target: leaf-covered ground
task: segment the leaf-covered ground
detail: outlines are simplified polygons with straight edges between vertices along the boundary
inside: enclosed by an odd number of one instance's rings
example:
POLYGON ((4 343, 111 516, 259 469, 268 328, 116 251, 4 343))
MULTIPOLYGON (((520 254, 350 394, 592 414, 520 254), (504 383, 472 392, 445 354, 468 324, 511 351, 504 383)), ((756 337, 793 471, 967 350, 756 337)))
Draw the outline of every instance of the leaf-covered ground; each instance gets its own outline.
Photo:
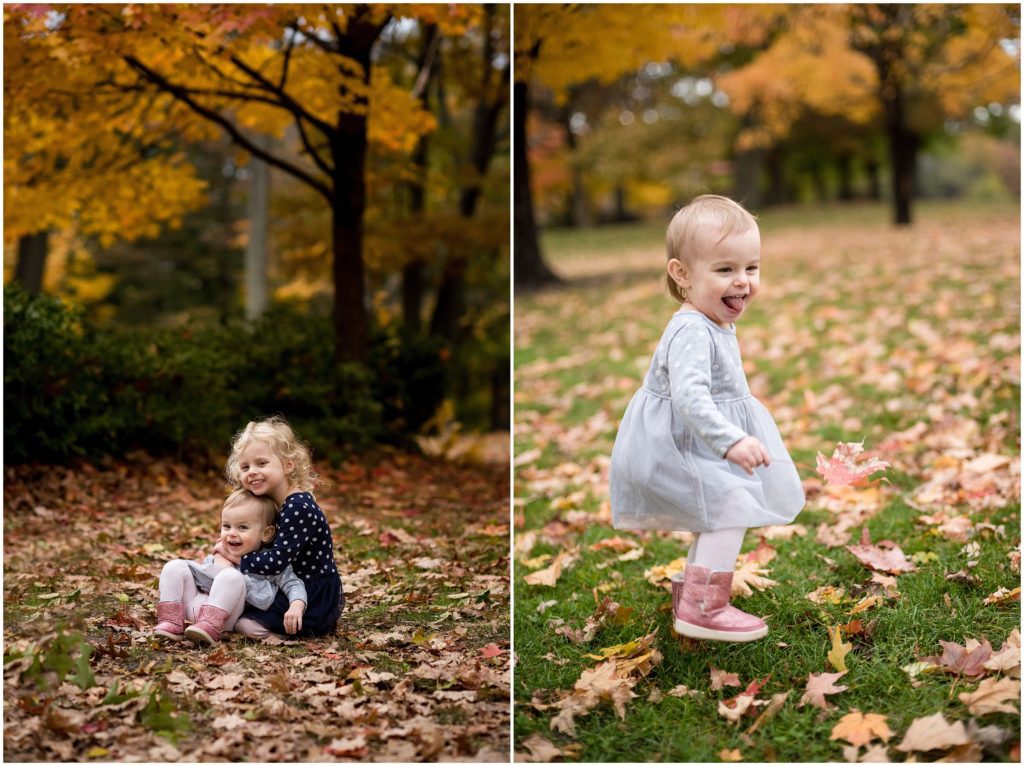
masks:
POLYGON ((736 604, 767 619, 768 638, 739 646, 679 639, 671 630, 668 580, 691 540, 686 533, 629 533, 612 530, 607 499, 607 465, 618 422, 649 364, 651 354, 673 308, 663 288, 663 228, 648 224, 548 236, 547 253, 567 282, 565 288, 516 297, 515 497, 515 752, 519 760, 654 761, 1019 760, 1019 547, 1020 539, 1019 460, 1019 211, 1016 207, 966 208, 931 204, 910 229, 893 228, 881 206, 766 214, 762 220, 762 291, 737 330, 749 384, 774 415, 805 482, 809 504, 791 526, 748 532, 741 563, 748 592, 736 604), (865 487, 828 486, 815 472, 816 454, 830 455, 838 442, 863 442, 866 455, 891 463, 883 482, 865 487))
POLYGON ((212 650, 195 648, 189 641, 165 646, 150 638, 159 571, 166 559, 202 557, 217 527, 223 481, 212 473, 191 474, 183 465, 143 458, 97 467, 6 469, 4 503, 4 755, 11 761, 210 761, 439 760, 508 761, 509 746, 508 470, 506 465, 468 468, 396 452, 322 471, 329 484, 316 493, 334 531, 336 558, 349 599, 337 634, 320 639, 259 643, 233 635, 212 650))

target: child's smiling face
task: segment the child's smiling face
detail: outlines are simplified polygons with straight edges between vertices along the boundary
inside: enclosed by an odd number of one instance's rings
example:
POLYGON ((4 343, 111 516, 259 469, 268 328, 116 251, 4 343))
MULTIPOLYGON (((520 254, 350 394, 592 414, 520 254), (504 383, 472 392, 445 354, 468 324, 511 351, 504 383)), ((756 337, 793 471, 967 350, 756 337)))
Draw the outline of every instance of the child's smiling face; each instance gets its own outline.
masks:
POLYGON ((225 543, 231 553, 240 556, 258 550, 262 544, 273 538, 275 529, 271 526, 265 526, 262 512, 258 504, 252 500, 240 502, 223 509, 220 539, 225 543))
POLYGON ((238 454, 238 479, 242 487, 257 495, 269 494, 280 505, 287 495, 290 485, 287 472, 294 468, 290 460, 284 464, 269 444, 254 439, 238 454))
POLYGON ((711 247, 688 264, 674 259, 668 262, 668 275, 686 292, 686 303, 699 311, 720 326, 726 327, 739 319, 756 294, 759 286, 760 246, 759 230, 755 226, 744 232, 727 237, 711 247))

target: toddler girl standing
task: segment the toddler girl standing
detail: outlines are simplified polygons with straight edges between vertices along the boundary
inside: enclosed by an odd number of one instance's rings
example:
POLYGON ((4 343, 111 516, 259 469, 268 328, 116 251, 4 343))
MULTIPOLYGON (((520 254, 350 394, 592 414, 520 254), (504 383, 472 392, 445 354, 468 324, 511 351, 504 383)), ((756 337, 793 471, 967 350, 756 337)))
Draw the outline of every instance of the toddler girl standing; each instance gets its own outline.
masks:
POLYGON ((686 530, 696 533, 682 578, 672 578, 674 630, 692 638, 726 641, 751 641, 767 635, 767 625, 759 618, 728 605, 734 567, 747 528, 789 523, 805 505, 801 482, 770 413, 750 393, 742 366, 734 327, 759 289, 760 237, 754 217, 731 199, 707 194, 694 199, 674 216, 667 230, 667 283, 672 296, 682 303, 664 331, 643 384, 626 409, 612 450, 610 490, 614 528, 641 530, 686 530))
MULTIPOLYGON (((332 538, 328 521, 316 502, 312 493, 315 478, 309 448, 300 442, 284 418, 273 417, 264 420, 252 421, 234 439, 226 470, 228 481, 257 495, 270 497, 280 506, 276 536, 271 547, 239 557, 219 545, 214 550, 240 566, 242 572, 270 576, 278 574, 290 565, 305 586, 309 598, 295 637, 321 636, 333 631, 340 616, 344 601, 341 579, 335 564, 332 538)), ((284 620, 289 605, 286 597, 280 592, 267 610, 247 606, 239 622, 250 632, 251 624, 258 624, 266 632, 288 634, 284 620)))

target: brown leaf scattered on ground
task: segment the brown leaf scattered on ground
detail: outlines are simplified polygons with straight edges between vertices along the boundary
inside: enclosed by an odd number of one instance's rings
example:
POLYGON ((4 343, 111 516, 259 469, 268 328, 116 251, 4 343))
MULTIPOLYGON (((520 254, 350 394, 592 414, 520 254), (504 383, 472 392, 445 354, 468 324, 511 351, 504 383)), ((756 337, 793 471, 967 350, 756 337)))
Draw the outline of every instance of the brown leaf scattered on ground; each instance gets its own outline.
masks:
POLYGON ((926 752, 933 750, 945 750, 956 746, 969 744, 970 740, 962 721, 947 722, 940 712, 929 716, 915 719, 908 729, 901 743, 895 749, 905 752, 919 751, 926 752))
POLYGON ((966 692, 958 695, 960 700, 966 705, 970 713, 977 716, 998 712, 1017 713, 1018 709, 1012 703, 1020 701, 1020 682, 1009 678, 985 678, 974 692, 966 692))

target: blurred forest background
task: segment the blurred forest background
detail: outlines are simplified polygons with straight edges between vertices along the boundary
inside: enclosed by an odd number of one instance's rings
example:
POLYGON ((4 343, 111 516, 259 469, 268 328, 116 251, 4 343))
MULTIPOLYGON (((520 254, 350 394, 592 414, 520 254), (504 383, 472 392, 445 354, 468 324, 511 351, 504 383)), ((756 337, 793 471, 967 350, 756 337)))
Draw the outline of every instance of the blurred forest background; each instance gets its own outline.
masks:
POLYGON ((541 249, 538 231, 656 219, 662 228, 674 210, 698 193, 730 194, 755 212, 780 205, 885 206, 897 225, 911 224, 916 199, 951 199, 1011 203, 1020 197, 1020 6, 1009 4, 692 5, 522 5, 515 8, 514 160, 515 284, 524 288, 558 281, 541 249))
POLYGON ((6 5, 4 11, 4 374, 6 463, 124 453, 133 449, 220 460, 231 435, 253 417, 282 412, 321 455, 334 456, 378 442, 409 444, 416 433, 509 429, 509 170, 510 8, 495 5, 117 5, 6 5))

